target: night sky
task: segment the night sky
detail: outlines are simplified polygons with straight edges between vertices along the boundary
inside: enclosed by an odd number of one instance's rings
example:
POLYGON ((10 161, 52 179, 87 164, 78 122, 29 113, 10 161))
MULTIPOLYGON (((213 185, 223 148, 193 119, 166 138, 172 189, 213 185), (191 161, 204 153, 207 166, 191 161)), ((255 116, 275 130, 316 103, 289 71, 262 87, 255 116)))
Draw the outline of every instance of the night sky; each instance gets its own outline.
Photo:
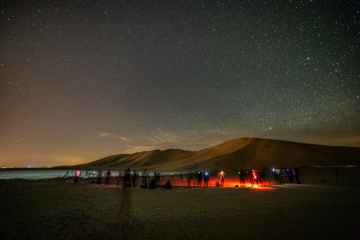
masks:
POLYGON ((42 167, 86 163, 109 155, 158 149, 179 148, 187 150, 199 150, 238 137, 257 137, 327 145, 348 146, 360 146, 360 3, 356 1, 322 1, 318 0, 298 1, 189 1, 142 1, 60 0, 15 1, 1 0, 0 28, 0 166, 25 166, 42 167))

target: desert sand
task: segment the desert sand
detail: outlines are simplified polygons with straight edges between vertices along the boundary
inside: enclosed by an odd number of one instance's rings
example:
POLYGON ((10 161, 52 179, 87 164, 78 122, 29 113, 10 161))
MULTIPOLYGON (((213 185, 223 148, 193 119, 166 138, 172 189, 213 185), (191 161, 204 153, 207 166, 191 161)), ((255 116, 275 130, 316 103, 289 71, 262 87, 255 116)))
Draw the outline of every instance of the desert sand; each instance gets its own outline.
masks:
POLYGON ((63 183, 58 179, 29 181, 23 180, 0 180, 0 213, 0 239, 360 239, 360 191, 358 178, 359 168, 341 169, 340 174, 336 180, 333 169, 303 169, 302 184, 269 185, 263 188, 236 187, 220 188, 174 187, 169 190, 160 187, 156 189, 124 188, 115 185, 95 185, 84 179, 77 183, 70 181, 63 183))

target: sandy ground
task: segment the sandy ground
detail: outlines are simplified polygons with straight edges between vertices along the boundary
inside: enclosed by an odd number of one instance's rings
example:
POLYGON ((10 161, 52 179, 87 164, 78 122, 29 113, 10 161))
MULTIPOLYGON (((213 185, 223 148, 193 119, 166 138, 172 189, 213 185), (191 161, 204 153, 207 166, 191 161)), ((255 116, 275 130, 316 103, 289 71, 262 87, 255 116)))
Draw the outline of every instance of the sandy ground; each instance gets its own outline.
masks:
POLYGON ((0 213, 0 239, 360 239, 360 189, 358 184, 319 182, 321 183, 288 184, 263 188, 199 188, 175 187, 169 191, 163 188, 152 189, 128 188, 91 184, 85 181, 76 184, 71 182, 60 183, 60 179, 31 181, 21 180, 8 180, 0 181, 0 213))

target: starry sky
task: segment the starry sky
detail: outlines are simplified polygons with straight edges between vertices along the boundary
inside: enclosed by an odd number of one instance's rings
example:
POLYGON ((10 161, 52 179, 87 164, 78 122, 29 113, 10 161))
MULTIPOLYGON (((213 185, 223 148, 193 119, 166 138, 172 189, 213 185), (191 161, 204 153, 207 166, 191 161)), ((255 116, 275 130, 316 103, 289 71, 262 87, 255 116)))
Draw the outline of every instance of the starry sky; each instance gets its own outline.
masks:
POLYGON ((267 1, 152 0, 128 0, 107 1, 103 0, 19 1, 1 0, 0 31, 0 166, 17 167, 21 166, 44 167, 85 163, 111 155, 158 149, 178 148, 188 150, 198 150, 240 137, 256 137, 335 146, 360 146, 360 3, 356 1, 283 0, 267 1))

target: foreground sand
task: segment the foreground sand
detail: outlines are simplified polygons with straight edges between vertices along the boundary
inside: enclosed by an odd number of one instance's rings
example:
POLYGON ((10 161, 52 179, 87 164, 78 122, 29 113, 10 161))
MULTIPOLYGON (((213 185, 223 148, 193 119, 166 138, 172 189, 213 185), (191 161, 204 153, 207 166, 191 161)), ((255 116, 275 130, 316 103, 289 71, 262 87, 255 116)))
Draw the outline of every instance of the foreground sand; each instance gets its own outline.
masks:
POLYGON ((60 179, 31 181, 19 180, 0 181, 0 213, 0 239, 360 239, 360 190, 358 185, 320 183, 316 184, 284 185, 263 189, 239 188, 196 188, 176 187, 170 190, 159 188, 154 190, 146 189, 99 185, 82 182, 78 184, 72 183, 60 183, 60 179))

